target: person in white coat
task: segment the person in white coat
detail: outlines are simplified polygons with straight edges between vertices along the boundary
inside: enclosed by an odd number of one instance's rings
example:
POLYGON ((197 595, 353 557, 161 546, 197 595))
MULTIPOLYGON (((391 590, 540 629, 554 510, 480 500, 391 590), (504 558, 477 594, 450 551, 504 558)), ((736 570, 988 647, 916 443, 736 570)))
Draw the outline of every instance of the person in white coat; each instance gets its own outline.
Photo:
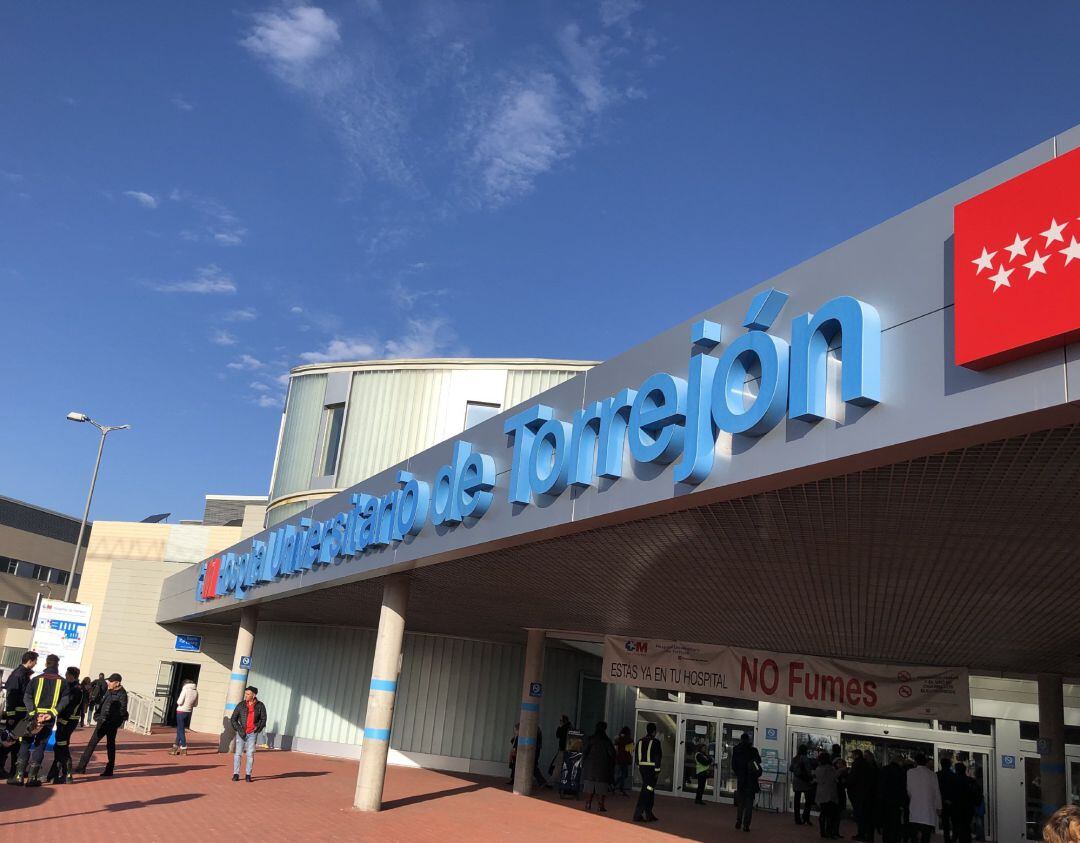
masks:
POLYGON ((186 732, 193 710, 198 704, 199 697, 197 688, 193 680, 185 679, 177 699, 176 718, 176 742, 170 750, 170 755, 187 755, 186 732))
POLYGON ((941 794, 937 776, 929 769, 927 755, 918 752, 915 756, 916 767, 908 770, 906 779, 908 796, 910 801, 909 812, 910 823, 912 832, 917 832, 919 843, 929 843, 939 820, 942 808, 941 794))

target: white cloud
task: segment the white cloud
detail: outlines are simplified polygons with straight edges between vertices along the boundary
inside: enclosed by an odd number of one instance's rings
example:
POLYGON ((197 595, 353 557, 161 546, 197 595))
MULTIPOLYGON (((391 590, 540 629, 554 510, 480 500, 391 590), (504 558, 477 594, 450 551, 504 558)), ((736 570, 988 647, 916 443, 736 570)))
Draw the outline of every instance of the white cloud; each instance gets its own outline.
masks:
POLYGON ((304 352, 299 355, 299 359, 307 363, 329 362, 347 360, 359 360, 370 359, 378 355, 378 346, 367 340, 356 338, 334 338, 321 350, 304 352))
POLYGON ((302 307, 298 306, 292 306, 290 309, 290 313, 295 314, 301 314, 304 312, 302 307))
POLYGON ((263 393, 256 396, 255 401, 256 405, 263 408, 271 408, 278 409, 284 406, 284 396, 280 395, 272 395, 263 393))
POLYGON ((616 27, 622 30, 624 35, 629 36, 632 32, 630 18, 644 7, 641 0, 601 0, 599 12, 602 25, 607 28, 616 27))
POLYGON ((236 337, 228 331, 221 329, 215 329, 211 335, 211 340, 215 345, 228 346, 235 345, 237 341, 236 337))
POLYGON ((467 353, 466 349, 458 344, 456 334, 448 320, 440 316, 425 318, 411 318, 406 321, 405 330, 399 337, 384 340, 368 337, 334 338, 321 349, 300 354, 300 359, 306 363, 332 362, 350 360, 462 356, 467 353))
POLYGON ((248 231, 242 224, 238 218, 226 205, 216 198, 196 194, 178 189, 173 189, 168 196, 171 201, 186 205, 191 208, 201 216, 203 223, 202 228, 181 230, 180 235, 183 239, 198 242, 213 242, 223 246, 235 246, 241 244, 248 231))
POLYGON ((267 384, 262 382, 254 381, 249 384, 249 387, 253 390, 259 392, 268 392, 272 390, 271 386, 267 384))
POLYGON ((242 354, 238 359, 227 364, 227 368, 239 371, 255 371, 263 368, 266 364, 249 354, 242 354))
POLYGON ((565 26, 559 34, 558 41, 563 55, 569 67, 569 75, 572 83, 584 100, 586 109, 593 113, 601 111, 608 103, 610 96, 601 79, 603 39, 595 37, 583 38, 578 25, 573 23, 565 26))
POLYGON ((241 308, 230 311, 223 317, 226 322, 247 322, 256 320, 258 316, 257 310, 251 308, 241 308))
POLYGON ((230 275, 212 264, 198 269, 194 278, 179 281, 150 284, 151 288, 161 293, 227 294, 237 293, 237 285, 230 275))
POLYGON ((6 181, 13 184, 23 181, 24 177, 22 174, 10 171, 0 170, 0 176, 6 181))
POLYGON ((123 191, 123 195, 134 200, 144 207, 150 209, 156 209, 158 206, 158 199, 154 196, 146 192, 131 190, 123 191))
POLYGON ((254 54, 269 61, 277 74, 285 81, 291 84, 302 84, 301 76, 307 65, 327 52, 341 40, 337 23, 321 8, 314 6, 296 6, 291 9, 257 13, 253 16, 254 24, 249 35, 240 42, 245 47, 254 54))
POLYGON ((404 310, 411 310, 419 302, 428 301, 445 295, 450 291, 444 288, 436 289, 425 289, 404 285, 400 280, 396 280, 390 286, 387 291, 390 298, 395 305, 404 310))
POLYGON ((531 191, 535 178, 548 170, 559 160, 569 154, 573 142, 572 131, 563 118, 560 106, 560 94, 556 78, 551 73, 536 73, 526 80, 512 84, 504 91, 490 116, 476 132, 477 139, 473 159, 481 174, 483 195, 489 205, 501 205, 531 191))

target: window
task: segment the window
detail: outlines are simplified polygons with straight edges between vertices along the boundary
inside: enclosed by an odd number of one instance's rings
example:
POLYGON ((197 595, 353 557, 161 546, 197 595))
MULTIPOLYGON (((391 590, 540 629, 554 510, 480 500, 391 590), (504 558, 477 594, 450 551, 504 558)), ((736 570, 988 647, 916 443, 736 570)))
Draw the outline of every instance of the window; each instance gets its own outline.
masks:
POLYGON ((759 706, 757 701, 710 695, 704 695, 687 692, 684 699, 686 703, 757 711, 759 706))
POLYGON ((500 412, 501 406, 497 404, 493 404, 469 401, 466 405, 466 412, 464 429, 470 428, 477 424, 493 417, 500 412))
POLYGON ((963 722, 939 721, 937 726, 940 730, 960 733, 984 735, 992 735, 993 731, 993 720, 985 718, 973 717, 971 723, 963 722))
POLYGON ((0 617, 16 620, 28 620, 33 612, 33 607, 28 605, 4 601, 0 601, 0 617))
POLYGON ((17 575, 18 560, 5 557, 0 557, 0 574, 8 574, 17 575))
POLYGON ((323 454, 321 464, 320 476, 331 476, 336 474, 339 453, 345 412, 345 404, 337 404, 325 408, 323 444, 323 454))

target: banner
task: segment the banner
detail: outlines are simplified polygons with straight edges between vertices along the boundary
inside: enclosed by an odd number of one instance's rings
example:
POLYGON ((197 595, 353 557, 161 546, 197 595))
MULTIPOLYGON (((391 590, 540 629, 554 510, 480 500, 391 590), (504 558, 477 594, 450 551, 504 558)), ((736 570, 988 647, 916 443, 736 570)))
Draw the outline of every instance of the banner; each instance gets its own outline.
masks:
POLYGON ((81 663, 92 607, 88 605, 41 598, 30 649, 39 653, 38 672, 43 669, 46 656, 52 654, 59 655, 61 675, 71 666, 82 667, 81 663))
POLYGON ((866 716, 895 716, 967 722, 971 717, 967 669, 865 663, 824 657, 790 655, 714 645, 606 636, 604 645, 603 682, 754 700, 841 711, 866 716))

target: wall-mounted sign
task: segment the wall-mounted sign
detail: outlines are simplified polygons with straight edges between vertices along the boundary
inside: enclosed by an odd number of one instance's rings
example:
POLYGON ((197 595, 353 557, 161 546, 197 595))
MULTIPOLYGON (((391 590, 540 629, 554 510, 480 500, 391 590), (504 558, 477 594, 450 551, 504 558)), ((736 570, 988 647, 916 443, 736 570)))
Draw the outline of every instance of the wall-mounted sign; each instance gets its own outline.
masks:
POLYGON ((840 659, 782 654, 708 644, 605 636, 602 678, 604 682, 780 703, 789 705, 839 710, 866 716, 900 716, 961 721, 971 720, 968 675, 967 669, 863 663, 840 659))
POLYGON ((178 651, 187 652, 192 652, 196 653, 201 651, 202 636, 192 635, 177 635, 175 639, 174 649, 178 651))
POLYGON ((1053 159, 956 206, 954 216, 955 360, 957 364, 979 370, 1080 339, 1080 148, 1053 159))
MULTIPOLYGON (((692 326, 687 378, 664 372, 652 373, 638 385, 587 405, 568 419, 559 419, 552 407, 538 403, 506 419, 503 430, 512 440, 511 467, 506 481, 508 501, 524 506, 558 497, 570 486, 584 488, 622 477, 627 454, 637 463, 674 464, 673 482, 692 487, 707 479, 714 466, 715 444, 721 432, 749 437, 763 437, 787 416, 813 423, 826 417, 827 357, 830 343, 840 336, 840 392, 842 401, 865 407, 879 402, 881 393, 881 324, 875 308, 848 295, 834 298, 816 310, 792 317, 789 342, 768 333, 788 300, 788 294, 769 288, 753 298, 741 325, 744 330, 721 349, 722 326, 704 319, 692 326), (745 387, 751 373, 756 374, 757 394, 748 397, 745 387)), ((429 482, 406 471, 397 472, 398 488, 377 496, 360 492, 350 494, 350 507, 322 521, 303 517, 251 541, 249 552, 229 552, 201 563, 194 597, 199 603, 229 595, 242 600, 251 588, 401 542, 429 527, 447 529, 483 518, 495 495, 496 465, 493 456, 475 451, 471 442, 455 440, 451 459, 429 482)))
POLYGON ((1013 755, 1001 755, 1001 767, 1007 769, 1016 769, 1016 757, 1013 755))
POLYGON ((252 656, 240 656, 240 669, 251 669, 252 665, 252 656))
POLYGON ((529 696, 538 698, 542 696, 543 692, 543 688, 542 683, 538 682, 531 682, 529 689, 529 696))

